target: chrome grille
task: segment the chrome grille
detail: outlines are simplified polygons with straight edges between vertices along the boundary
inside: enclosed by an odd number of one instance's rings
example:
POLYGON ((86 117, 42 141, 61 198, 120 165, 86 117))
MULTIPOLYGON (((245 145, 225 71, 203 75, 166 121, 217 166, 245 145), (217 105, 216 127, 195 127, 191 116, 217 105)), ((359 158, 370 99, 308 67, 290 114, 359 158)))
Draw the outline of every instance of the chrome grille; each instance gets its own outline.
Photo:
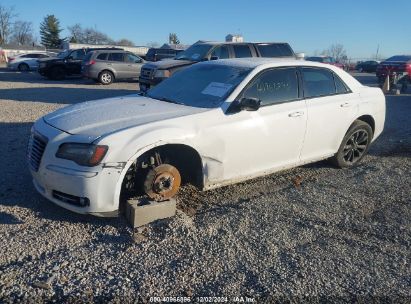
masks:
POLYGON ((141 70, 141 75, 139 75, 143 78, 151 79, 152 78, 154 73, 154 69, 150 68, 144 68, 144 66, 141 70))
POLYGON ((37 172, 39 168, 43 154, 47 144, 47 138, 40 134, 36 132, 32 132, 29 141, 27 151, 27 158, 29 165, 33 171, 37 172))

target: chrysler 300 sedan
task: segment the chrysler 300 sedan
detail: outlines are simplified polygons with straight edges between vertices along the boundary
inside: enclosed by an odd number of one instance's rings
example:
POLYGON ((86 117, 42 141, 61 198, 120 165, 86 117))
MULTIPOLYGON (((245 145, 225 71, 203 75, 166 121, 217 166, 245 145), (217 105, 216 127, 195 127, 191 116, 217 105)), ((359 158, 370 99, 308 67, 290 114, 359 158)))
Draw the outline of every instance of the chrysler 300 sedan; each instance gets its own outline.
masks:
POLYGON ((203 62, 177 73, 143 95, 139 94, 82 103, 60 109, 36 121, 32 129, 28 150, 28 162, 36 189, 46 198, 63 207, 79 213, 101 215, 111 215, 119 209, 120 203, 130 193, 140 193, 158 201, 166 200, 176 195, 181 185, 191 182, 203 191, 323 159, 329 159, 340 168, 355 166, 364 157, 372 142, 382 133, 385 117, 385 99, 380 89, 364 86, 340 68, 319 63, 293 60, 252 58, 203 62))

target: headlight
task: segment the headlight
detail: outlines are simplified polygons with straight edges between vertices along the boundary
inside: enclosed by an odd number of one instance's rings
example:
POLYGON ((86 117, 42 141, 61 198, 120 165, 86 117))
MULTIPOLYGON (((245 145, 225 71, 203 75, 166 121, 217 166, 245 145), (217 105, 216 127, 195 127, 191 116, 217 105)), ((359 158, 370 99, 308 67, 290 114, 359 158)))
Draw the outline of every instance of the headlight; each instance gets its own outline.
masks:
POLYGON ((165 78, 170 77, 170 71, 168 70, 156 70, 155 75, 153 75, 157 78, 165 78))
POLYGON ((79 165, 84 166, 95 166, 99 164, 105 156, 109 146, 78 143, 63 143, 59 148, 56 154, 56 157, 73 161, 79 165))

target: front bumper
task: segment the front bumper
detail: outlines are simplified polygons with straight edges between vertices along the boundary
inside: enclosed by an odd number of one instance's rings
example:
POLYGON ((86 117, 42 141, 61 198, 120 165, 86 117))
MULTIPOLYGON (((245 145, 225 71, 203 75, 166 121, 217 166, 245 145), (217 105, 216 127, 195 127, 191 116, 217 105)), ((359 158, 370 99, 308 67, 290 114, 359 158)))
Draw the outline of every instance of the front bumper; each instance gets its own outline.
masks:
POLYGON ((116 188, 122 169, 114 166, 107 167, 103 164, 95 167, 83 167, 78 165, 71 161, 56 158, 55 154, 59 146, 63 142, 76 140, 75 135, 71 135, 56 129, 46 124, 43 120, 38 120, 33 127, 34 131, 49 139, 41 158, 37 171, 31 166, 29 166, 33 179, 33 183, 37 191, 46 198, 56 204, 71 211, 82 214, 92 214, 102 216, 108 215, 112 216, 116 214, 119 207, 118 195, 116 195, 116 188))

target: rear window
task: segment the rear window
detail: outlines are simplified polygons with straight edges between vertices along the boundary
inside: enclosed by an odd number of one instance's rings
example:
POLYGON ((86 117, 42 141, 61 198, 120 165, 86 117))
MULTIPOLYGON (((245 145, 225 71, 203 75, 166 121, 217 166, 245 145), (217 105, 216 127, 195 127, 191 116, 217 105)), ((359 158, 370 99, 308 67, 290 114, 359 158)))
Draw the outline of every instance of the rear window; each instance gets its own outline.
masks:
POLYGON ((325 69, 313 68, 302 68, 302 72, 304 85, 304 96, 308 98, 313 97, 317 97, 322 96, 331 95, 336 93, 336 91, 333 74, 331 71, 325 69))
POLYGON ((294 54, 291 48, 288 44, 257 44, 256 46, 260 53, 262 57, 290 57, 294 56, 294 54))
POLYGON ((87 53, 88 54, 84 57, 83 61, 85 61, 85 62, 90 60, 92 55, 92 52, 91 52, 87 53))
POLYGON ((96 59, 101 60, 107 60, 108 53, 103 53, 99 54, 96 58, 96 59))
POLYGON ((411 54, 410 56, 406 55, 396 55, 398 56, 394 56, 387 59, 386 61, 402 61, 400 62, 409 61, 411 60, 411 54))
POLYGON ((235 57, 238 58, 252 57, 252 54, 250 49, 248 45, 233 45, 233 49, 235 54, 235 57))

